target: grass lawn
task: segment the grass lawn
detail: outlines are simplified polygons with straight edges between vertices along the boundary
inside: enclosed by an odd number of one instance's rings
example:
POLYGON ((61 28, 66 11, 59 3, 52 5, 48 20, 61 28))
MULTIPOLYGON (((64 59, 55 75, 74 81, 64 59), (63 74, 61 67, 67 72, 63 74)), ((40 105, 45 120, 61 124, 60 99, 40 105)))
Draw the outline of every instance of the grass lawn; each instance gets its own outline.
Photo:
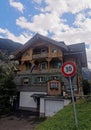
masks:
MULTIPOLYGON (((76 130, 74 118, 73 107, 71 103, 70 105, 66 107, 62 110, 57 113, 57 114, 52 117, 47 118, 46 120, 39 125, 37 126, 35 130, 76 130)), ((78 130, 91 130, 91 101, 85 102, 87 101, 80 101, 76 103, 77 116, 78 120, 78 130)))

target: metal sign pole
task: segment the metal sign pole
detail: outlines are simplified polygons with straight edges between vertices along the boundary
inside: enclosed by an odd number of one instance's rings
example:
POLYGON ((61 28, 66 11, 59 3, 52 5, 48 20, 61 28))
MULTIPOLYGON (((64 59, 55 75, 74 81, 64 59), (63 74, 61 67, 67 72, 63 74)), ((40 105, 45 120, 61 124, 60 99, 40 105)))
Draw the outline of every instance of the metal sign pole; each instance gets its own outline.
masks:
POLYGON ((69 77, 69 82, 71 90, 72 102, 73 103, 74 115, 75 119, 76 129, 78 129, 78 122, 76 114, 76 109, 74 100, 74 96, 72 86, 71 77, 75 75, 74 74, 76 73, 76 66, 73 62, 67 61, 69 62, 65 62, 62 66, 61 71, 62 72, 64 76, 69 77))
POLYGON ((71 90, 72 100, 74 110, 74 114, 76 127, 78 130, 78 122, 77 117, 75 104, 74 100, 74 96, 72 86, 71 77, 69 75, 69 81, 71 90))

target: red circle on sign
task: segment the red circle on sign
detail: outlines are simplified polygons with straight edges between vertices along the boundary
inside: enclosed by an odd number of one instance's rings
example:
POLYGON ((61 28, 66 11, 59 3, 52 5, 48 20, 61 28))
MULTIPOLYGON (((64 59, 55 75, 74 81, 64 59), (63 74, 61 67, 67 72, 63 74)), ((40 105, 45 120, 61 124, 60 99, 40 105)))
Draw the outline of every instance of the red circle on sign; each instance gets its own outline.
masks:
POLYGON ((68 61, 70 62, 66 62, 62 65, 61 72, 62 72, 64 76, 69 77, 74 75, 76 71, 76 65, 72 62, 68 61))

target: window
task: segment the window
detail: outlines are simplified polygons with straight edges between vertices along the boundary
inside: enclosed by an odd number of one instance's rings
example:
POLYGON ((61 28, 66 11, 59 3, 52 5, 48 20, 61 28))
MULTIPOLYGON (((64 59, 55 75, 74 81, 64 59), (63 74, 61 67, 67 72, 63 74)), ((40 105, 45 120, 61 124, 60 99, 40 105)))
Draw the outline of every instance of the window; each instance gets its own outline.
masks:
POLYGON ((51 67, 54 68, 60 68, 62 64, 61 60, 60 60, 57 58, 53 59, 52 59, 51 63, 51 67))
POLYGON ((45 81, 45 77, 41 76, 42 77, 37 77, 37 82, 44 82, 45 81))
POLYGON ((50 89, 58 89, 59 84, 57 83, 59 82, 51 82, 50 85, 50 89))
POLYGON ((23 79, 23 83, 24 85, 28 85, 29 83, 29 77, 28 79, 27 77, 23 79))
POLYGON ((31 68, 31 64, 30 61, 25 61, 24 63, 26 67, 26 70, 29 70, 31 68))
POLYGON ((51 76, 51 80, 55 80, 58 79, 58 76, 51 76))
POLYGON ((47 69, 47 64, 48 63, 45 62, 41 63, 41 69, 44 70, 42 69, 47 69))
POLYGON ((52 68, 58 68, 58 62, 54 61, 52 63, 52 68))
POLYGON ((47 48, 42 48, 41 51, 41 53, 47 53, 47 48))
POLYGON ((59 52, 58 51, 58 49, 57 48, 53 48, 52 52, 55 53, 59 52))
POLYGON ((24 54, 24 56, 29 56, 30 55, 28 51, 27 50, 24 54))
POLYGON ((38 47, 40 46, 37 47, 33 49, 33 54, 37 54, 46 53, 48 52, 48 47, 42 46, 38 47))
POLYGON ((58 62, 58 68, 61 68, 62 64, 61 62, 58 62))

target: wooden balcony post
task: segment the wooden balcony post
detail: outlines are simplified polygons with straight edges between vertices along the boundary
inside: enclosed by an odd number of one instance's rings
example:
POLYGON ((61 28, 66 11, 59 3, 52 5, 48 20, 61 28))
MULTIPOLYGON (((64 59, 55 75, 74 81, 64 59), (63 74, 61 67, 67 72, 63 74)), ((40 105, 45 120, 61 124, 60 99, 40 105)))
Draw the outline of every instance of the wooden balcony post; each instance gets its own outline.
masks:
POLYGON ((48 71, 50 68, 50 64, 51 58, 48 58, 46 59, 48 63, 48 71))

